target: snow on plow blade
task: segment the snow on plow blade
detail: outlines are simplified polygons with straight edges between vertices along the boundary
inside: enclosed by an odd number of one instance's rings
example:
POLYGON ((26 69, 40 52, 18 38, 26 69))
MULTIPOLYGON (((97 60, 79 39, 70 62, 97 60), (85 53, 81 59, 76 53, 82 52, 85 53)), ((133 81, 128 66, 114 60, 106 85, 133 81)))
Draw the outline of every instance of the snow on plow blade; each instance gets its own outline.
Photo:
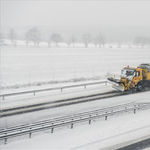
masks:
POLYGON ((107 79, 110 84, 112 84, 112 87, 118 90, 123 92, 124 91, 124 87, 120 81, 120 80, 112 78, 109 78, 107 79))
POLYGON ((112 87, 118 90, 123 92, 124 90, 124 86, 121 84, 113 84, 112 87))

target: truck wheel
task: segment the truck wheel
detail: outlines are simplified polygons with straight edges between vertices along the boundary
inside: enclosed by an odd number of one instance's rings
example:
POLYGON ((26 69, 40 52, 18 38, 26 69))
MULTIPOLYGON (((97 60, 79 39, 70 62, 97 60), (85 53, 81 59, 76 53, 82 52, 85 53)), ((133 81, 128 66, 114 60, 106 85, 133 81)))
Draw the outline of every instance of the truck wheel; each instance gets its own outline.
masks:
POLYGON ((150 81, 147 82, 148 85, 146 86, 150 87, 150 81))
POLYGON ((144 90, 144 85, 141 83, 140 82, 137 86, 137 91, 141 91, 140 92, 144 90))
POLYGON ((133 93, 137 92, 137 88, 132 88, 131 91, 133 93))

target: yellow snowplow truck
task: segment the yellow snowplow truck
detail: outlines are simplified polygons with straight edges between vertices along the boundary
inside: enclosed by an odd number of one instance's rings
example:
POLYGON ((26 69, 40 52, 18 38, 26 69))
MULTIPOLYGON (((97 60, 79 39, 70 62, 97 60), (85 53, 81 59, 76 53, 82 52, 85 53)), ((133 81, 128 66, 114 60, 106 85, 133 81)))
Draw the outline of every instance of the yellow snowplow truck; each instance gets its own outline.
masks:
POLYGON ((143 91, 146 87, 150 87, 150 63, 147 64, 140 64, 137 68, 133 68, 128 66, 124 68, 121 70, 121 74, 120 79, 113 78, 111 77, 107 79, 109 83, 110 83, 114 86, 112 87, 121 91, 131 91, 129 90, 136 91, 143 91))

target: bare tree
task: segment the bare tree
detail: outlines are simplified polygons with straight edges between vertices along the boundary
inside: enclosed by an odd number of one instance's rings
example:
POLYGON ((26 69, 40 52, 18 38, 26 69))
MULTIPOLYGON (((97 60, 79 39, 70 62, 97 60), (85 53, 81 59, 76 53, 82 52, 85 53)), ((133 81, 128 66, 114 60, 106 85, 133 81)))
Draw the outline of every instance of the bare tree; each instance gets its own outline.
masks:
POLYGON ((140 43, 142 47, 143 47, 148 44, 148 38, 146 37, 141 37, 141 42, 140 43))
POLYGON ((88 47, 88 45, 92 40, 92 38, 90 34, 89 33, 85 33, 87 34, 84 34, 82 38, 83 42, 84 43, 86 48, 88 47))
POLYGON ((72 42, 70 37, 69 37, 65 39, 65 41, 68 46, 69 48, 72 42))
POLYGON ((30 42, 31 40, 34 44, 34 46, 38 46, 41 40, 41 35, 39 31, 36 27, 34 27, 30 29, 27 34, 29 39, 30 39, 30 42))
POLYGON ((2 33, 0 33, 0 45, 3 45, 4 41, 4 34, 2 33))
POLYGON ((49 36, 47 41, 49 49, 51 46, 51 41, 52 43, 51 36, 49 36))
POLYGON ((132 48, 131 43, 128 43, 128 47, 131 48, 132 48))
POLYGON ((146 45, 148 45, 149 41, 148 43, 149 39, 148 41, 149 38, 145 37, 135 37, 134 42, 134 43, 138 48, 139 44, 142 48, 143 47, 146 45))
POLYGON ((30 35, 29 30, 25 35, 25 40, 27 48, 28 46, 28 45, 31 39, 30 40, 30 35))
POLYGON ((122 46, 122 42, 120 38, 117 42, 118 46, 118 48, 121 48, 122 46))
POLYGON ((105 44, 105 37, 100 33, 95 40, 97 41, 95 42, 99 44, 99 48, 101 48, 103 46, 104 48, 105 44))
POLYGON ((140 44, 141 42, 141 37, 135 37, 133 42, 134 44, 134 46, 135 44, 137 48, 140 44))
POLYGON ((93 39, 95 40, 93 42, 95 46, 96 48, 98 43, 97 37, 93 39))
POLYGON ((51 36, 52 43, 53 41, 56 45, 56 47, 58 47, 58 43, 63 41, 63 39, 61 35, 57 33, 53 33, 51 36))
POLYGON ((77 39, 73 34, 70 38, 71 42, 75 48, 75 44, 77 41, 77 39))
POLYGON ((8 33, 8 37, 11 41, 12 45, 16 46, 16 40, 15 42, 16 37, 16 33, 14 29, 10 29, 8 33))
POLYGON ((73 35, 68 37, 65 39, 65 41, 69 48, 72 43, 75 48, 75 42, 76 44, 77 38, 73 35))

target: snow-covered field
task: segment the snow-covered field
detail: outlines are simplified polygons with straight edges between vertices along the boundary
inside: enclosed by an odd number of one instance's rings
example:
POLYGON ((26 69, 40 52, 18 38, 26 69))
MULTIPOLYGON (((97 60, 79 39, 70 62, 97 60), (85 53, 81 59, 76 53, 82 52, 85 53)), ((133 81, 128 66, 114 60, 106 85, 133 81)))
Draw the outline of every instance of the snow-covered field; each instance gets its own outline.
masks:
POLYGON ((25 84, 31 85, 35 82, 61 81, 79 78, 82 80, 90 78, 104 79, 108 76, 114 74, 120 74, 120 70, 124 67, 128 65, 136 67, 141 63, 150 63, 150 49, 138 49, 132 48, 134 49, 124 48, 123 49, 117 48, 100 48, 102 49, 96 48, 28 48, 19 46, 15 48, 10 46, 6 46, 1 48, 1 87, 5 87, 8 88, 13 85, 17 88, 20 85, 27 85, 25 84))
MULTIPOLYGON (((128 143, 133 142, 137 140, 145 138, 150 136, 150 118, 149 116, 150 110, 142 110, 144 111, 139 111, 135 114, 131 113, 112 117, 108 117, 108 121, 104 121, 104 119, 92 121, 92 125, 88 125, 88 123, 81 124, 79 125, 75 125, 73 130, 69 127, 58 130, 54 130, 53 134, 50 133, 50 131, 46 131, 43 133, 35 135, 30 139, 26 137, 20 139, 20 138, 13 140, 10 139, 8 145, 1 145, 1 150, 15 149, 49 149, 53 150, 60 149, 81 149, 79 150, 88 149, 99 149, 108 148, 112 150, 116 148, 115 145, 122 146, 128 143)), ((66 115, 69 113, 77 113, 82 111, 87 110, 95 109, 128 102, 150 102, 150 92, 149 92, 135 94, 126 96, 107 99, 101 101, 91 102, 84 104, 79 104, 65 107, 60 109, 60 108, 50 110, 42 111, 42 113, 48 115, 48 111, 50 117, 53 113, 53 116, 66 115)), ((33 116, 38 116, 39 113, 33 114, 28 116, 31 120, 33 116)), ((15 121, 15 116, 10 118, 15 121)))

